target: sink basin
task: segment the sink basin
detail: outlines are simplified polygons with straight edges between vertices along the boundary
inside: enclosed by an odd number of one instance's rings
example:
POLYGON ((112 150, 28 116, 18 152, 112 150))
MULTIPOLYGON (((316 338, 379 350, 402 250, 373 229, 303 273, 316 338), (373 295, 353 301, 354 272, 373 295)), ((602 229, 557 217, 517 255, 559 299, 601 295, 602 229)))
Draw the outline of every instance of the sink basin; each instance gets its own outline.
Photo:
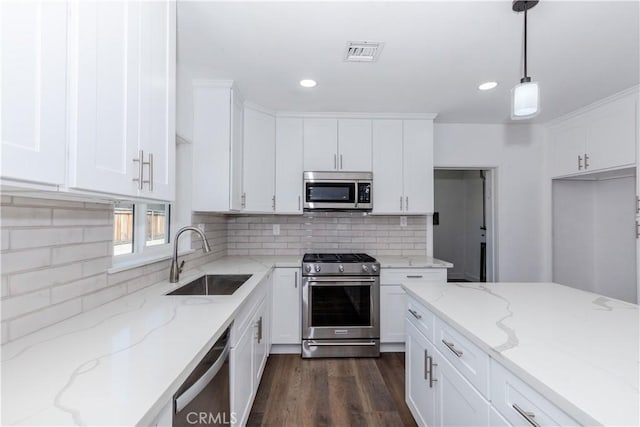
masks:
POLYGON ((251 277, 251 275, 204 275, 182 286, 174 291, 167 294, 168 295, 231 295, 251 277))

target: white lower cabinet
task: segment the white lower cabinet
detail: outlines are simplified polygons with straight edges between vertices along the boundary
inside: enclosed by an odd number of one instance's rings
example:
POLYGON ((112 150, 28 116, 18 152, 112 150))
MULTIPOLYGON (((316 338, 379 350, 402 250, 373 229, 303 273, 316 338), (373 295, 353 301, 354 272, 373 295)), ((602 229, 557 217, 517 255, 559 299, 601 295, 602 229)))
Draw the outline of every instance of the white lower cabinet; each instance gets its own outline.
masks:
POLYGON ((271 324, 272 344, 301 344, 301 272, 299 268, 274 268, 272 293, 273 303, 271 324))
POLYGON ((231 338, 231 349, 229 358, 230 368, 230 398, 231 418, 235 425, 245 425, 247 421, 266 363, 270 349, 270 293, 272 273, 269 274, 258 287, 239 311, 232 327, 231 338))
POLYGON ((406 327, 405 396, 407 404, 419 426, 541 426, 578 425, 576 421, 538 393, 449 325, 430 311, 415 298, 408 298, 407 304, 406 327))
POLYGON ((446 283, 446 270, 439 268, 384 268, 381 270, 380 283, 380 337, 381 343, 405 343, 405 335, 406 294, 402 287, 402 283, 409 283, 421 281, 427 283, 446 283))

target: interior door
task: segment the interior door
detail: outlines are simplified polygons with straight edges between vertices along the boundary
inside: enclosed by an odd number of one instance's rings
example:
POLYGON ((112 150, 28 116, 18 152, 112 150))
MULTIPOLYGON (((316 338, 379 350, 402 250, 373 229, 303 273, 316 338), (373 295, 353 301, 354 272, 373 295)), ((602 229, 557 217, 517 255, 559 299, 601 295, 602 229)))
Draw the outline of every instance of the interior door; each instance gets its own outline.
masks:
POLYGON ((1 109, 2 159, 1 171, 2 177, 49 184, 65 184, 66 133, 67 5, 66 1, 32 1, 14 0, 0 2, 2 85, 1 109))

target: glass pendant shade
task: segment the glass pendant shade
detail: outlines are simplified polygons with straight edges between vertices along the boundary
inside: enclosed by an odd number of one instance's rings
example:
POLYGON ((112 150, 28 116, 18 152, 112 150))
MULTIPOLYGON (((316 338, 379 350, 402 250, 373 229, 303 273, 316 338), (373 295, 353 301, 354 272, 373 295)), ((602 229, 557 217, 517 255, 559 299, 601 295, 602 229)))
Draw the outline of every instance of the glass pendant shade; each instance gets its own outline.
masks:
POLYGON ((515 120, 531 118, 539 114, 540 110, 540 101, 539 86, 537 82, 524 82, 517 85, 512 89, 511 118, 515 120))

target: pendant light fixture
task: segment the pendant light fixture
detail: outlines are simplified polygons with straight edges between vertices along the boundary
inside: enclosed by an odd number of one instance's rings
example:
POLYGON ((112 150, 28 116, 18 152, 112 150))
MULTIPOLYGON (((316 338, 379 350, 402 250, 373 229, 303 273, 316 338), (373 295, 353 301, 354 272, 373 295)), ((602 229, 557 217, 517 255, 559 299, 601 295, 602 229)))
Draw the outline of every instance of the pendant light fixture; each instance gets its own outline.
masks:
POLYGON ((524 72, 519 84, 513 87, 511 95, 511 118, 515 120, 532 118, 539 114, 540 110, 540 96, 538 83, 532 80, 527 74, 527 11, 535 6, 539 0, 531 1, 518 0, 512 2, 512 10, 516 12, 524 12, 524 72))

